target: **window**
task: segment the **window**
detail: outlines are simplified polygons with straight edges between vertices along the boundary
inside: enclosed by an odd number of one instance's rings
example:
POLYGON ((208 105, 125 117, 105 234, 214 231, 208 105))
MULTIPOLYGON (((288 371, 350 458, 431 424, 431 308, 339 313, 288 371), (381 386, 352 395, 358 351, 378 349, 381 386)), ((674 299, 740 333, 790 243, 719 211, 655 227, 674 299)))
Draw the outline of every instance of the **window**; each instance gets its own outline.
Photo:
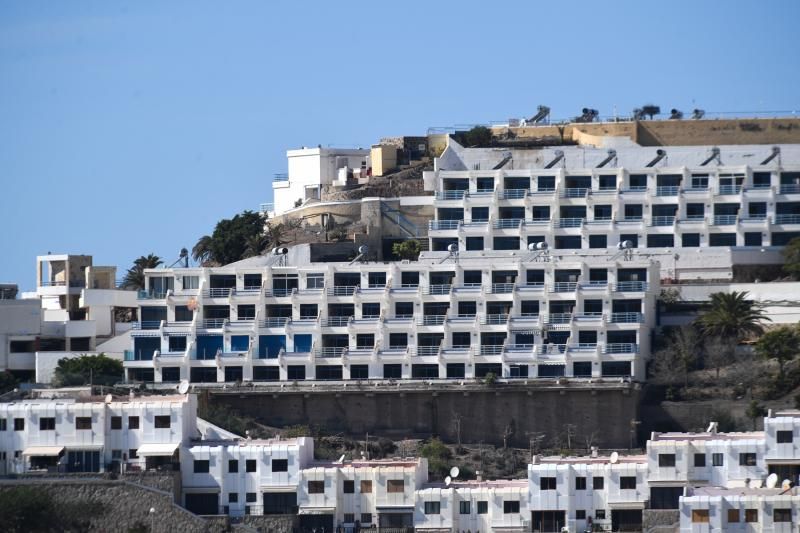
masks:
POLYGON ((413 317, 414 309, 413 302, 395 302, 395 314, 396 318, 409 318, 413 317))
POLYGON ((777 443, 793 443, 793 430, 779 430, 776 434, 776 439, 777 443))
POLYGON ((556 477, 541 477, 540 480, 540 490, 556 490, 556 477))
POLYGON ((43 417, 39 419, 40 425, 40 431, 55 430, 55 417, 43 417))
POLYGON ((488 514, 488 501, 478 501, 477 504, 477 514, 488 514))
POLYGON ((601 510, 603 509, 599 510, 596 510, 595 514, 595 518, 599 520, 605 520, 606 516, 605 510, 601 510))
POLYGON ((92 430, 92 417, 76 417, 75 424, 76 430, 92 430))
POLYGON ((343 483, 343 493, 348 494, 353 494, 355 491, 355 482, 352 480, 344 480, 343 483))
POLYGON ((199 288, 199 276, 183 276, 182 281, 182 285, 184 290, 191 290, 199 288))
POLYGON ((355 517, 354 513, 344 513, 343 515, 343 519, 344 523, 346 523, 351 524, 355 522, 355 517))
POLYGON ((137 459, 138 457, 138 449, 129 449, 128 451, 128 455, 129 459, 137 459))
POLYGON ((231 503, 238 503, 238 493, 229 493, 228 496, 228 502, 231 503))
POLYGON ((712 466, 723 466, 723 454, 721 453, 713 453, 712 456, 712 466))
POLYGON ((705 467, 706 465, 706 455, 704 454, 703 454, 698 453, 694 454, 694 466, 697 467, 705 467))
POLYGON ((288 459, 273 459, 271 464, 272 472, 288 472, 288 459))
POLYGON ((593 477, 593 490, 603 490, 604 486, 604 478, 602 477, 593 477))
POLYGON ((324 273, 309 273, 307 276, 307 289, 320 289, 324 288, 324 273))
POLYGON ((658 454, 658 467, 675 467, 676 462, 676 458, 675 454, 658 454))
POLYGON ((758 521, 758 510, 756 509, 745 509, 745 522, 752 523, 757 523, 758 521))
POLYGON ((575 490, 586 490, 586 477, 576 477, 575 480, 575 490))
POLYGON ((469 501, 463 501, 459 502, 459 514, 463 515, 467 515, 471 514, 471 502, 469 501))
POLYGON ((25 425, 25 420, 22 418, 15 418, 14 421, 14 431, 24 431, 25 425))
POLYGON ((792 512, 790 508, 775 508, 773 511, 773 522, 791 522, 791 518, 792 512))
POLYGON ((122 428, 122 417, 120 416, 112 416, 110 422, 110 426, 111 430, 121 430, 122 428))
POLYGON ((625 490, 631 490, 629 489, 636 490, 637 480, 635 476, 621 476, 620 479, 620 489, 625 490))
POLYGON ((576 510, 575 513, 575 519, 578 520, 585 520, 586 518, 586 511, 584 510, 576 510))
POLYGON ((504 514, 520 513, 520 501, 503 501, 503 510, 504 514))
POLYGON ((129 416, 128 419, 128 425, 129 429, 139 429, 139 417, 137 416, 129 416))
POLYGON ((324 494, 324 481, 308 481, 308 494, 324 494))
POLYGON ((607 248, 607 235, 589 235, 589 248, 607 248))
POLYGON ((380 317, 380 303, 362 303, 362 318, 373 317, 380 317))
POLYGON ((6 431, 7 429, 7 420, 5 419, 0 419, 0 431, 6 431))
POLYGON ((705 509, 701 510, 699 509, 692 510, 692 523, 709 523, 709 510, 705 509))
POLYGON ((375 344, 374 334, 356 334, 356 347, 359 349, 372 349, 375 344))
POLYGON ((739 509, 728 509, 727 514, 727 522, 730 523, 736 523, 740 522, 740 513, 739 509))
POLYGON ((155 428, 160 429, 166 429, 170 428, 171 422, 169 415, 165 415, 161 416, 155 416, 155 428))
POLYGON ((740 466, 756 466, 756 453, 739 453, 739 462, 740 466))
POLYGON ((238 460, 229 460, 228 463, 229 463, 228 470, 229 473, 237 473, 238 471, 238 464, 239 464, 238 460))
POLYGON ((361 524, 363 525, 372 523, 372 514, 370 513, 362 513, 361 516, 361 524))
POLYGON ((257 502, 257 493, 253 492, 249 492, 247 493, 246 494, 246 503, 253 503, 257 502))
POLYGON ((440 514, 440 502, 436 501, 425 501, 424 504, 424 513, 427 515, 436 514, 440 514))
POLYGON ((683 233, 682 236, 682 247, 700 247, 700 233, 683 233))
POLYGON ((194 473, 209 473, 210 464, 209 460, 194 460, 194 467, 193 469, 194 473))
POLYGON ((301 304, 299 309, 300 313, 300 319, 316 319, 318 315, 318 308, 317 304, 301 304))
POLYGON ((404 493, 404 480, 387 480, 387 493, 404 493))
POLYGON ((247 461, 246 459, 246 472, 255 472, 257 471, 257 467, 256 460, 252 459, 248 459, 247 461))

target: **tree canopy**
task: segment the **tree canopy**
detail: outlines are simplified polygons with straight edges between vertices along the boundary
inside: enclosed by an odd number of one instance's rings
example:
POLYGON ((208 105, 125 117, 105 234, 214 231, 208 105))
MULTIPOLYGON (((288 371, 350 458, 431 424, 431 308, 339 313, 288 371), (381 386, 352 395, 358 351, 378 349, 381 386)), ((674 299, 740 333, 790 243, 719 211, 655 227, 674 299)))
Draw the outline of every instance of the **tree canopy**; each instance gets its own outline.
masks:
POLYGON ((122 282, 122 287, 127 289, 142 290, 145 288, 145 279, 144 270, 155 268, 164 263, 159 257, 151 253, 147 256, 141 256, 134 260, 133 266, 127 270, 122 282))
POLYGON ((403 260, 416 260, 421 252, 421 244, 416 240, 412 239, 392 244, 392 253, 400 259, 403 260))
POLYGON ((763 312, 760 306, 754 302, 747 299, 748 292, 735 292, 728 293, 711 293, 711 308, 698 319, 698 324, 705 334, 725 338, 735 339, 737 342, 752 335, 759 335, 763 333, 762 321, 771 321, 763 312))
POLYGON ((245 211, 229 219, 220 220, 216 225, 212 234, 203 236, 198 240, 192 250, 192 256, 195 261, 207 265, 224 265, 250 257, 261 255, 267 250, 291 242, 289 232, 297 226, 289 222, 267 222, 261 214, 249 211, 245 211))
POLYGON ((80 386, 90 384, 112 386, 123 379, 123 363, 102 353, 97 355, 84 355, 73 358, 63 358, 59 360, 55 372, 55 383, 60 386, 80 386))
POLYGON ((756 353, 761 357, 765 359, 770 359, 775 358, 779 366, 779 378, 783 380, 784 374, 784 369, 786 362, 791 361, 800 350, 800 334, 796 327, 783 326, 767 332, 759 339, 755 346, 756 353))
POLYGON ((794 238, 785 246, 782 252, 784 260, 783 270, 795 280, 800 279, 800 238, 794 238))

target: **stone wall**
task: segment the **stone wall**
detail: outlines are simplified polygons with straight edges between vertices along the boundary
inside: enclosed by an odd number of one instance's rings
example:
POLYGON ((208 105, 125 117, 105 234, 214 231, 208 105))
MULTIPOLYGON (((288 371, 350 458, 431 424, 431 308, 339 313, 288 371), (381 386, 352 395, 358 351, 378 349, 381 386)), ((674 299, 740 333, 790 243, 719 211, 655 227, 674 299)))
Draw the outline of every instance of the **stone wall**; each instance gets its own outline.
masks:
POLYGON ((426 390, 396 389, 388 391, 366 385, 339 391, 284 390, 256 391, 210 391, 210 401, 221 402, 269 426, 311 425, 330 431, 361 435, 366 432, 391 438, 439 436, 449 442, 457 441, 454 419, 461 417, 461 440, 468 443, 484 442, 502 446, 502 436, 507 427, 513 431, 509 444, 521 447, 529 446, 528 432, 546 433, 547 445, 562 437, 567 424, 574 424, 577 439, 583 442, 587 436, 594 435, 594 444, 604 448, 627 448, 631 442, 630 421, 637 419, 639 391, 624 385, 593 388, 568 386, 548 388, 518 385, 474 386, 456 390, 443 388, 426 390))
POLYGON ((122 481, 82 479, 78 480, 60 479, 43 479, 37 480, 27 479, 11 480, 0 480, 0 491, 14 490, 21 486, 35 486, 38 490, 48 493, 53 500, 56 508, 61 508, 68 514, 74 509, 81 510, 84 514, 87 507, 94 510, 93 516, 63 516, 64 519, 80 518, 84 521, 89 520, 86 531, 107 532, 126 532, 133 528, 145 526, 149 530, 152 518, 149 509, 154 508, 155 532, 164 533, 178 531, 191 533, 220 532, 228 529, 221 524, 211 523, 174 504, 172 494, 122 481))
POLYGON ((642 528, 644 532, 661 533, 667 533, 673 531, 678 531, 679 521, 679 510, 661 510, 645 509, 643 512, 643 519, 642 528))

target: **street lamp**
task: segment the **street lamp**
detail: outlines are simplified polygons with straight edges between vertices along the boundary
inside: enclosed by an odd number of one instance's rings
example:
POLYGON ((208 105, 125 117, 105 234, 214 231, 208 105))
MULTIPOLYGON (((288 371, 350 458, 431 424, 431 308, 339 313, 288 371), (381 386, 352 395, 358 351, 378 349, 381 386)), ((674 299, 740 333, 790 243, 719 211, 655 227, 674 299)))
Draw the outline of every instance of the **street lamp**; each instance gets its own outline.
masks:
POLYGON ((151 533, 154 533, 155 515, 156 511, 154 507, 150 507, 149 513, 151 518, 151 533))

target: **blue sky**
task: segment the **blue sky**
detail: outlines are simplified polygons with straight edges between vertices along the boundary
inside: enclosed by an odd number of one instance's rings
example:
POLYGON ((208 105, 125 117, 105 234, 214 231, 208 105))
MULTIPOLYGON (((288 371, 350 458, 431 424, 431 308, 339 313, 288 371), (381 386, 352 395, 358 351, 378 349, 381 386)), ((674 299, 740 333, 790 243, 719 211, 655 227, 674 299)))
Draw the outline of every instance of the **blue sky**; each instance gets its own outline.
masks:
POLYGON ((332 2, 74 1, 4 0, 0 4, 0 244, 0 281, 16 282, 28 290, 35 285, 35 255, 51 253, 92 253, 96 264, 118 264, 120 276, 135 257, 153 252, 172 263, 183 245, 189 248, 219 220, 271 199, 271 175, 286 170, 285 150, 303 145, 369 145, 385 135, 424 134, 428 127, 483 122, 533 114, 537 104, 549 104, 555 117, 569 117, 588 105, 607 115, 652 102, 662 107, 727 112, 800 110, 800 40, 796 32, 800 2, 577 2, 332 2))

